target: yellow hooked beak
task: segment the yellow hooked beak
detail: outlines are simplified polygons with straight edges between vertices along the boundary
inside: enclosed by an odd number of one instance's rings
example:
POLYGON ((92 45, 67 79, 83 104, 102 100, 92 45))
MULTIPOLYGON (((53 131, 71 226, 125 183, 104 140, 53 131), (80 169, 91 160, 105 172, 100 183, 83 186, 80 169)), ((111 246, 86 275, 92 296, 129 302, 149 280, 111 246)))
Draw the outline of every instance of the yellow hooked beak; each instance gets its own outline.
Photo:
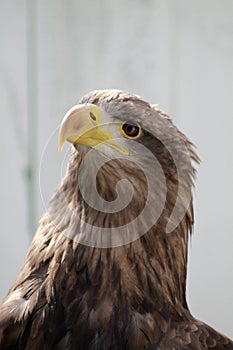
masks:
POLYGON ((111 129, 116 126, 109 121, 109 126, 106 121, 102 121, 103 111, 93 104, 81 104, 75 106, 68 111, 64 117, 60 127, 58 142, 58 146, 59 150, 61 150, 65 141, 67 140, 75 145, 78 144, 85 145, 91 147, 95 147, 101 151, 101 143, 109 146, 123 154, 128 155, 129 153, 126 149, 122 148, 112 137, 111 133, 111 129))

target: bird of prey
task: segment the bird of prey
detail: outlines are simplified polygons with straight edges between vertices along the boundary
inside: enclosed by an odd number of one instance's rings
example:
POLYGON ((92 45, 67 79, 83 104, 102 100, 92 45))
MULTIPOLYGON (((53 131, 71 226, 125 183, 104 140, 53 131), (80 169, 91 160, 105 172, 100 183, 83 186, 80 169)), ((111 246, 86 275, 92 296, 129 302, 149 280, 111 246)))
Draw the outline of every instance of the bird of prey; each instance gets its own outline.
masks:
POLYGON ((192 190, 195 172, 195 164, 198 160, 193 144, 174 125, 170 118, 156 106, 149 104, 138 96, 119 90, 96 90, 85 95, 78 104, 69 110, 62 121, 59 134, 59 148, 66 140, 73 145, 65 176, 51 200, 47 211, 40 221, 38 229, 32 242, 19 275, 0 307, 0 349, 39 350, 59 349, 74 350, 122 350, 181 350, 214 350, 233 349, 233 342, 204 323, 191 316, 186 300, 186 280, 188 245, 193 223, 192 190))

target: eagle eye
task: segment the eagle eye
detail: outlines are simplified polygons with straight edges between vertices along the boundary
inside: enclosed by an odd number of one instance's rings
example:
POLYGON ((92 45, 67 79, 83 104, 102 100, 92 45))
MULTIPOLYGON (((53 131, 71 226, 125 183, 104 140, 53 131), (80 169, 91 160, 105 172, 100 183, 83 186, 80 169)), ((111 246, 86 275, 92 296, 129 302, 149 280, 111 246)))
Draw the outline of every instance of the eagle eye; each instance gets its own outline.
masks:
POLYGON ((124 135, 130 138, 135 138, 139 136, 140 132, 140 128, 138 126, 126 123, 124 123, 121 128, 122 131, 124 135))

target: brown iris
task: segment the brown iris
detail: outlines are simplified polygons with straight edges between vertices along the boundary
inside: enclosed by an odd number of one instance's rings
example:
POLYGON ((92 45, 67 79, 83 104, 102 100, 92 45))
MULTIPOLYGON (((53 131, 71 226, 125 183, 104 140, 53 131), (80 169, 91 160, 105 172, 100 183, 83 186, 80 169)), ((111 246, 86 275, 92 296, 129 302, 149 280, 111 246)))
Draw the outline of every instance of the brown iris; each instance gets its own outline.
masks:
POLYGON ((130 124, 125 123, 125 124, 122 125, 122 130, 124 131, 125 135, 129 137, 134 138, 138 136, 140 132, 140 128, 138 126, 130 124))

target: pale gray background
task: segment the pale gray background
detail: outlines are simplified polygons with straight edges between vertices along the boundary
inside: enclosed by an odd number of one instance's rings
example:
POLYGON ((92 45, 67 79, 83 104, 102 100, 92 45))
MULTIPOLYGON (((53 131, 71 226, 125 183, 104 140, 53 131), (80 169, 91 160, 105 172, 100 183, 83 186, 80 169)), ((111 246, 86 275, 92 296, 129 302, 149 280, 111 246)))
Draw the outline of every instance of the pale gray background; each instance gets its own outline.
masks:
MULTIPOLYGON (((0 0, 0 62, 1 174, 1 196, 0 297, 4 296, 17 275, 30 241, 27 219, 28 208, 25 175, 28 153, 27 130, 38 145, 33 154, 37 176, 35 184, 37 201, 37 221, 45 209, 40 195, 39 174, 41 157, 45 146, 67 109, 76 103, 86 91, 98 88, 122 88, 138 94, 151 102, 157 103, 172 116, 175 122, 197 145, 202 162, 199 168, 195 200, 196 223, 191 245, 188 278, 188 301, 193 314, 233 338, 233 225, 232 221, 233 171, 233 0, 160 0, 76 1, 40 0, 16 1, 0 0), (35 127, 31 128, 31 122, 37 119, 35 127)), ((57 132, 51 138, 43 157, 41 169, 41 190, 46 204, 60 180, 62 163, 65 153, 57 152, 57 132)))

